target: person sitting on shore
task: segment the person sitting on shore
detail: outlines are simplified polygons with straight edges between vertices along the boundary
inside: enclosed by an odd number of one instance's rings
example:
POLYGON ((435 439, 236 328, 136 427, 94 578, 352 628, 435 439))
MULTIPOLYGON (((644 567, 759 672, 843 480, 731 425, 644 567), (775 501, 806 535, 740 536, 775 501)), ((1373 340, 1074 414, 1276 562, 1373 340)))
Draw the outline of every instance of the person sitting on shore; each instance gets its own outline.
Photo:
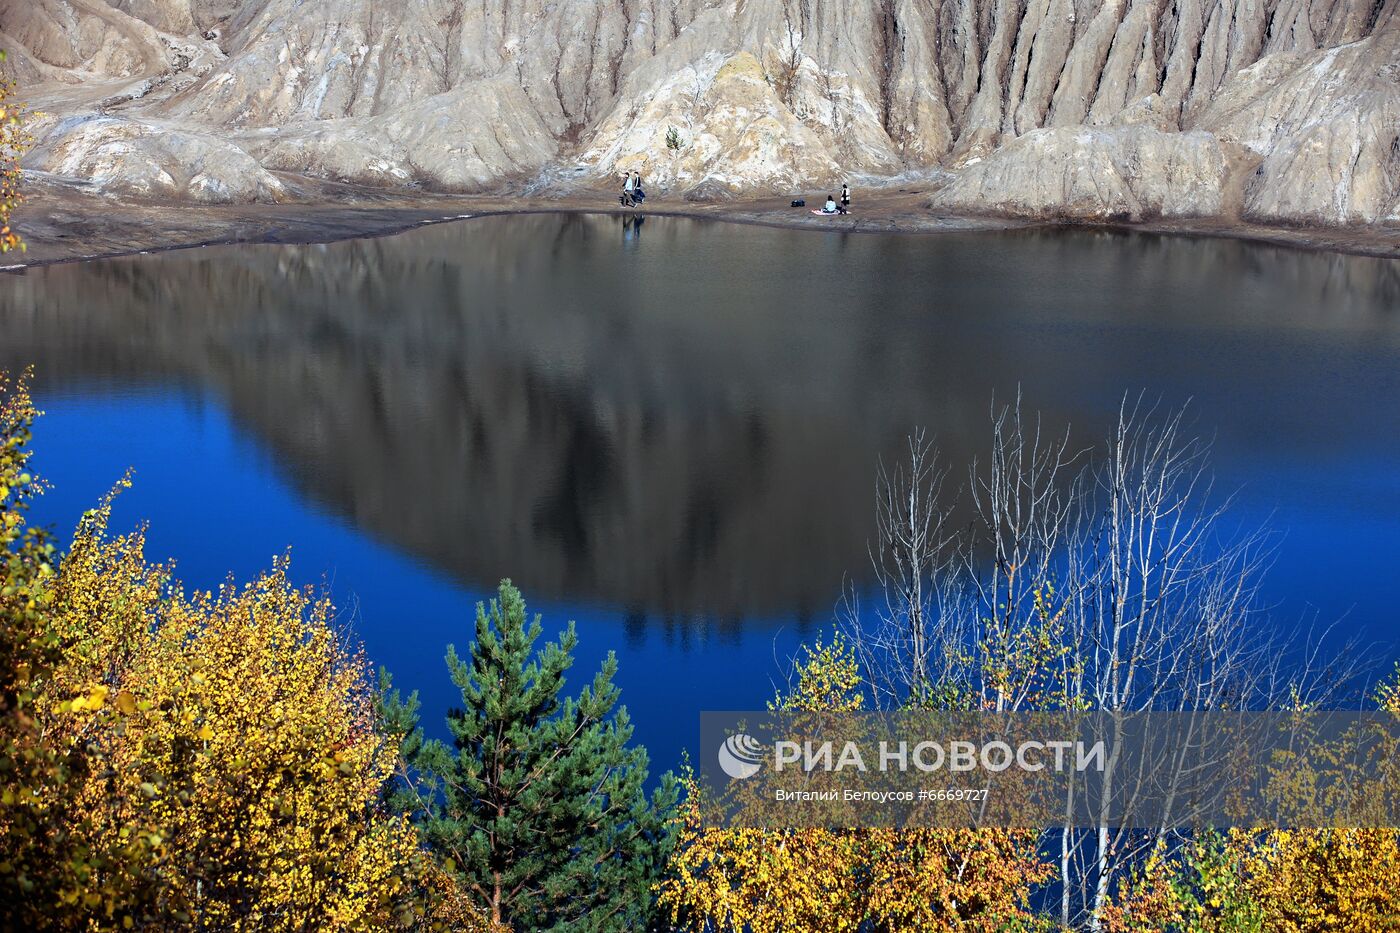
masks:
POLYGON ((834 196, 829 195, 823 209, 823 213, 830 214, 838 213, 838 207, 834 196))

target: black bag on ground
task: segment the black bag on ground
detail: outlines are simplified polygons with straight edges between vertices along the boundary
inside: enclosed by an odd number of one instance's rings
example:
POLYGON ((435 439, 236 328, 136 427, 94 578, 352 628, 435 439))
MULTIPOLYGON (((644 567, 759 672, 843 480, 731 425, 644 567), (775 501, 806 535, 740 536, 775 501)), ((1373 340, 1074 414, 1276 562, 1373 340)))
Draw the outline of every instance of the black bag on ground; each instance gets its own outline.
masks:
POLYGON ((794 199, 791 203, 791 207, 805 207, 806 205, 805 199, 794 199))

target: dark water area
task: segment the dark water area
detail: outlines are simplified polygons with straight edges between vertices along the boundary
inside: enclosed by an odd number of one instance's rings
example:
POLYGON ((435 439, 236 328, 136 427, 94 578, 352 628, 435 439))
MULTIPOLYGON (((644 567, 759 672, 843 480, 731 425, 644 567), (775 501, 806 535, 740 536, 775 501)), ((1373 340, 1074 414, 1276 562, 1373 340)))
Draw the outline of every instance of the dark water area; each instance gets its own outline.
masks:
POLYGON ((788 231, 674 219, 547 215, 480 219, 336 245, 223 247, 36 269, 0 279, 0 369, 36 368, 38 472, 52 483, 35 516, 63 531, 130 467, 137 485, 119 500, 118 526, 150 521, 150 555, 175 559, 185 582, 202 587, 253 574, 290 546, 298 580, 327 582, 373 659, 422 692, 430 729, 454 698, 442 661, 445 643, 469 644, 473 603, 510 575, 552 632, 576 618, 582 642, 575 687, 610 649, 618 652, 624 700, 659 766, 671 767, 697 734, 697 711, 762 705, 799 641, 830 626, 843 581, 866 582, 875 472, 918 426, 934 434, 956 481, 988 446, 990 406, 1016 397, 1085 447, 1105 435, 1125 394, 1189 408, 1194 429, 1214 439, 1215 490, 1237 493, 1237 520, 1278 531, 1278 558, 1265 586, 1273 624, 1289 630, 1319 620, 1396 656, 1400 513, 1400 263, 1213 240, 1080 231, 894 236, 788 231))

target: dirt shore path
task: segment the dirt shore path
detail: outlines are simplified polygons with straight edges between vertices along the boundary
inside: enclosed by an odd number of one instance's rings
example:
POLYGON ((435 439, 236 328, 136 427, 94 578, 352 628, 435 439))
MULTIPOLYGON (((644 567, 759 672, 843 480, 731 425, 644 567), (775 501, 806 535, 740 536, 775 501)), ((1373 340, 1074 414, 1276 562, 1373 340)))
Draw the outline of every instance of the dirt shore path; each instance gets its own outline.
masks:
MULTIPOLYGON (((28 252, 0 256, 0 269, 15 272, 29 266, 162 250, 234 243, 307 243, 390 234, 426 224, 506 213, 559 212, 625 214, 611 191, 586 192, 564 197, 449 196, 415 193, 409 196, 326 185, 313 199, 282 204, 206 205, 143 203, 104 197, 56 179, 33 177, 26 203, 15 213, 16 227, 28 242, 28 252)), ((643 213, 649 216, 681 216, 801 229, 871 233, 931 233, 1049 226, 1021 220, 941 215, 926 208, 927 193, 914 187, 858 193, 850 216, 818 217, 779 198, 700 203, 660 198, 649 199, 643 213)), ((1073 224, 1077 226, 1249 239, 1291 247, 1400 258, 1400 227, 1351 230, 1320 228, 1278 228, 1205 220, 1120 224, 1073 224)))

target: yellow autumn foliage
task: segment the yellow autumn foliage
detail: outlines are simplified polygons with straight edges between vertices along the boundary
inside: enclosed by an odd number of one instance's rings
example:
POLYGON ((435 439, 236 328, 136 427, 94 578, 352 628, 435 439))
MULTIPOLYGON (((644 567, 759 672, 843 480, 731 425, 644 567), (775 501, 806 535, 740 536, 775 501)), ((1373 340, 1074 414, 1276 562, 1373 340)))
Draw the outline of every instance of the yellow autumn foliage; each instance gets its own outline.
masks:
POLYGON ((1400 835, 1394 829, 1335 829, 1331 830, 1277 831, 1238 847, 1248 887, 1260 909, 1266 930, 1282 933, 1391 933, 1400 929, 1400 835))
POLYGON ((377 793, 394 768, 395 746, 374 733, 364 660, 347 655, 331 625, 329 604, 289 585, 284 562, 249 585, 185 597, 163 569, 143 563, 141 534, 105 538, 106 507, 85 523, 60 569, 56 612, 59 629, 73 647, 75 664, 57 680, 81 707, 63 721, 68 730, 82 731, 93 700, 115 710, 117 720, 102 735, 108 769, 89 783, 84 803, 96 838, 110 837, 134 822, 157 827, 162 839, 155 863, 169 890, 161 898, 173 915, 199 916, 205 924, 251 923, 257 929, 302 929, 312 922, 333 930, 386 924, 417 849, 412 828, 376 812, 377 793))
MULTIPOLYGON (((9 857, 0 867, 0 881, 13 892, 48 887, 53 903, 10 901, 0 910, 4 924, 61 929, 202 929, 295 930, 486 929, 443 872, 424 855, 415 828, 383 806, 380 795, 397 762, 400 737, 376 732, 369 666, 337 629, 329 600, 290 583, 285 558, 248 585, 227 583, 214 592, 185 593, 168 566, 146 560, 144 531, 109 534, 113 496, 85 515, 56 571, 15 546, 23 518, 17 504, 33 491, 33 477, 10 470, 3 514, 12 556, 36 625, 28 641, 53 646, 28 676, 23 719, 9 690, 3 711, 7 751, 37 748, 57 764, 4 786, 0 841, 9 857)), ((21 404, 0 410, 0 437, 26 435, 34 414, 21 385, 21 404)), ((5 615, 14 619, 13 591, 5 615)))
MULTIPOLYGON (((28 114, 26 108, 14 99, 15 87, 6 79, 0 76, 0 253, 25 249, 25 243, 11 227, 11 213, 24 200, 19 187, 22 177, 19 160, 31 143, 25 124, 28 114)), ((0 49, 0 61, 4 60, 4 52, 0 49)))
MULTIPOLYGON (((1248 879, 1247 885, 1262 914, 1265 930, 1289 933, 1392 933, 1400 930, 1400 828, 1339 828, 1273 831, 1255 839, 1237 831, 1231 843, 1248 879)), ((1400 791, 1400 753, 1389 736, 1376 753, 1382 757, 1380 778, 1361 790, 1364 794, 1380 798, 1400 791)), ((1400 717, 1400 669, 1377 691, 1378 709, 1400 717)), ((1339 750, 1336 768, 1348 768, 1344 750, 1339 750)))
MULTIPOLYGON (((1238 828, 1190 840, 1170 859, 1159 848, 1099 917, 1104 933, 1156 933, 1167 930, 1183 933, 1393 933, 1400 930, 1400 828, 1371 826, 1366 828, 1348 827, 1256 830, 1238 828)), ((1286 802, 1302 798, 1301 812, 1325 819, 1328 809, 1308 810, 1323 784, 1350 794, 1357 781, 1318 781, 1330 768, 1333 777, 1344 776, 1359 763, 1351 757, 1361 745, 1343 740, 1331 754, 1314 752, 1303 767, 1282 774, 1275 792, 1286 802)), ((1400 754, 1390 730, 1379 730, 1372 776, 1350 801, 1364 817, 1369 808, 1391 807, 1400 782, 1400 754)), ((1400 716, 1400 673, 1399 669, 1376 695, 1380 712, 1400 716)), ((1372 808, 1371 814, 1391 811, 1372 808)))
MULTIPOLYGON (((811 931, 1009 931, 1045 928, 1029 908, 1030 891, 1049 878, 1052 868, 1036 854, 1037 832, 1012 830, 880 829, 836 830, 813 828, 778 830, 709 828, 702 818, 701 789, 692 775, 688 778, 671 876, 658 887, 660 907, 679 928, 696 933, 713 930, 747 930, 753 933, 807 933, 811 931)), ((863 707, 859 666, 853 651, 839 638, 807 647, 790 692, 777 698, 771 708, 791 711, 848 712, 863 707)))

